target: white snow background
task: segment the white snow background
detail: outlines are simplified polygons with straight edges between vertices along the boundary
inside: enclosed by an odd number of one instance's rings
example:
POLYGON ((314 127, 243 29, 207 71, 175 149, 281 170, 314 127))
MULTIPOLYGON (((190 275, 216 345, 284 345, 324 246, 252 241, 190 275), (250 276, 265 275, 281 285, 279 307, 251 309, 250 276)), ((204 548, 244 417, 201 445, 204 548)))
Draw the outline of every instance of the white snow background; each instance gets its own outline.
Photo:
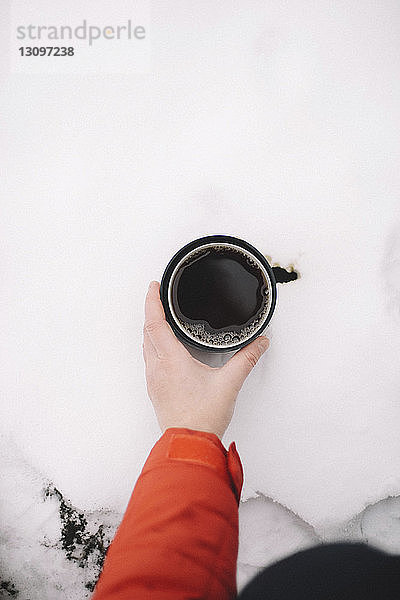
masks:
POLYGON ((144 298, 150 279, 160 279, 168 260, 182 245, 205 234, 224 233, 244 238, 283 267, 293 263, 301 278, 278 286, 278 305, 269 329, 271 345, 242 388, 232 422, 223 440, 226 447, 235 439, 246 474, 242 500, 262 496, 241 505, 241 561, 251 572, 264 561, 253 549, 259 535, 267 563, 274 556, 334 535, 368 506, 400 493, 400 5, 394 1, 210 1, 153 2, 151 23, 152 63, 148 73, 121 75, 34 75, 1 73, 0 108, 2 139, 1 162, 1 388, 0 430, 23 458, 11 462, 14 450, 3 451, 3 472, 0 521, 3 565, 8 564, 7 577, 24 580, 19 598, 58 599, 28 570, 39 562, 44 575, 49 566, 34 545, 25 544, 22 561, 12 549, 12 531, 20 531, 20 550, 28 533, 19 524, 28 487, 15 485, 15 470, 27 460, 33 472, 42 473, 71 503, 89 514, 102 510, 122 514, 144 461, 160 433, 145 387, 142 340, 144 298), (288 520, 274 537, 269 529, 285 514, 288 520))

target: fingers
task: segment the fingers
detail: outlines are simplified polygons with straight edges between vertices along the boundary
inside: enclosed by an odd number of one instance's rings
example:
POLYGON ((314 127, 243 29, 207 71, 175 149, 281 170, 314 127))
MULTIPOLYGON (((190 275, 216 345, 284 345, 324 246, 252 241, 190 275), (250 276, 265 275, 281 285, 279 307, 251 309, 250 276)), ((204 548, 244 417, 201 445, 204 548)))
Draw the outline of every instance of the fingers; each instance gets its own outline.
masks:
POLYGON ((160 284, 156 281, 152 281, 149 286, 145 302, 145 320, 144 329, 156 352, 158 357, 164 357, 171 353, 178 347, 179 343, 166 319, 160 296, 160 284))
POLYGON ((157 358, 157 353, 152 343, 146 330, 144 328, 143 335, 143 357, 145 362, 146 368, 153 361, 157 358))
POLYGON ((145 304, 145 321, 165 321, 165 315, 163 307, 160 298, 160 286, 159 282, 155 281, 151 281, 147 292, 145 304))
POLYGON ((238 390, 241 388, 244 381, 263 354, 269 347, 269 341, 267 337, 263 336, 259 336, 256 340, 244 347, 239 351, 226 363, 222 369, 227 375, 238 390))

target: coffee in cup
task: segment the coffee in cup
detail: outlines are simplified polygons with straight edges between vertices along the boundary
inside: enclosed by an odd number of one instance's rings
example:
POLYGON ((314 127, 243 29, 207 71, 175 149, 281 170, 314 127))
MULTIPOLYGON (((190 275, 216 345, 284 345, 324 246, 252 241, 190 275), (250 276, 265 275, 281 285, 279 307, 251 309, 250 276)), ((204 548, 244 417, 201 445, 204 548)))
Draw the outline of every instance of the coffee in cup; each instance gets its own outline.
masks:
POLYGON ((175 255, 165 270, 161 284, 161 295, 166 317, 178 338, 192 346, 209 351, 224 352, 236 350, 250 342, 264 330, 272 316, 276 301, 276 285, 272 270, 265 257, 255 248, 243 240, 229 236, 216 235, 198 239, 188 244, 175 255))

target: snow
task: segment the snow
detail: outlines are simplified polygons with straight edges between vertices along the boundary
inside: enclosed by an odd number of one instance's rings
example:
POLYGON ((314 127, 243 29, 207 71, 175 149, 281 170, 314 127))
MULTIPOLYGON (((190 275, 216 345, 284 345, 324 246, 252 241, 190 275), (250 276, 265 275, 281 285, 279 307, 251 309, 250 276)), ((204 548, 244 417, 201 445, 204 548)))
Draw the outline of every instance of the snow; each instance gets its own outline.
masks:
MULTIPOLYGON (((400 369, 400 222, 399 205, 400 45, 398 39, 400 12, 397 2, 251 2, 175 2, 173 8, 159 3, 152 12, 152 68, 137 75, 53 75, 1 74, 0 102, 3 134, 2 164, 2 349, 0 430, 7 434, 35 470, 45 475, 79 510, 123 513, 140 470, 160 431, 146 392, 141 351, 144 295, 150 279, 160 279, 170 257, 187 242, 203 235, 223 233, 242 237, 283 267, 293 263, 301 278, 279 286, 277 308, 269 329, 272 344, 244 385, 223 444, 235 440, 245 471, 243 501, 261 494, 282 505, 324 537, 331 536, 368 506, 400 493, 400 369)), ((10 489, 10 502, 23 497, 10 489)), ((2 527, 13 516, 1 516, 2 527)))
POLYGON ((68 499, 62 497, 51 482, 39 471, 33 468, 8 436, 2 435, 0 439, 0 456, 2 468, 2 484, 0 490, 1 517, 0 558, 0 598, 15 596, 24 600, 59 600, 66 598, 73 600, 89 598, 100 573, 104 552, 113 537, 122 515, 109 511, 90 511, 83 513, 72 506, 68 499))

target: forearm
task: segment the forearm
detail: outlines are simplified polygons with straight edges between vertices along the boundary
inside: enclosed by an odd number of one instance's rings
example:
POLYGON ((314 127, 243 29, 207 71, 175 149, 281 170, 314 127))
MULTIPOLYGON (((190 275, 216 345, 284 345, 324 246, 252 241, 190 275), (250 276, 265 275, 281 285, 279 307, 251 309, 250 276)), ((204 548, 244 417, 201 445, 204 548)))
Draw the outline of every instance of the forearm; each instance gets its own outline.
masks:
POLYGON ((239 457, 233 443, 227 452, 216 435, 183 428, 171 428, 166 430, 153 448, 138 479, 122 522, 108 551, 103 571, 92 600, 123 600, 134 597, 162 600, 170 599, 178 600, 190 597, 211 600, 230 600, 236 596, 236 565, 238 545, 238 506, 243 479, 243 473, 239 457))

